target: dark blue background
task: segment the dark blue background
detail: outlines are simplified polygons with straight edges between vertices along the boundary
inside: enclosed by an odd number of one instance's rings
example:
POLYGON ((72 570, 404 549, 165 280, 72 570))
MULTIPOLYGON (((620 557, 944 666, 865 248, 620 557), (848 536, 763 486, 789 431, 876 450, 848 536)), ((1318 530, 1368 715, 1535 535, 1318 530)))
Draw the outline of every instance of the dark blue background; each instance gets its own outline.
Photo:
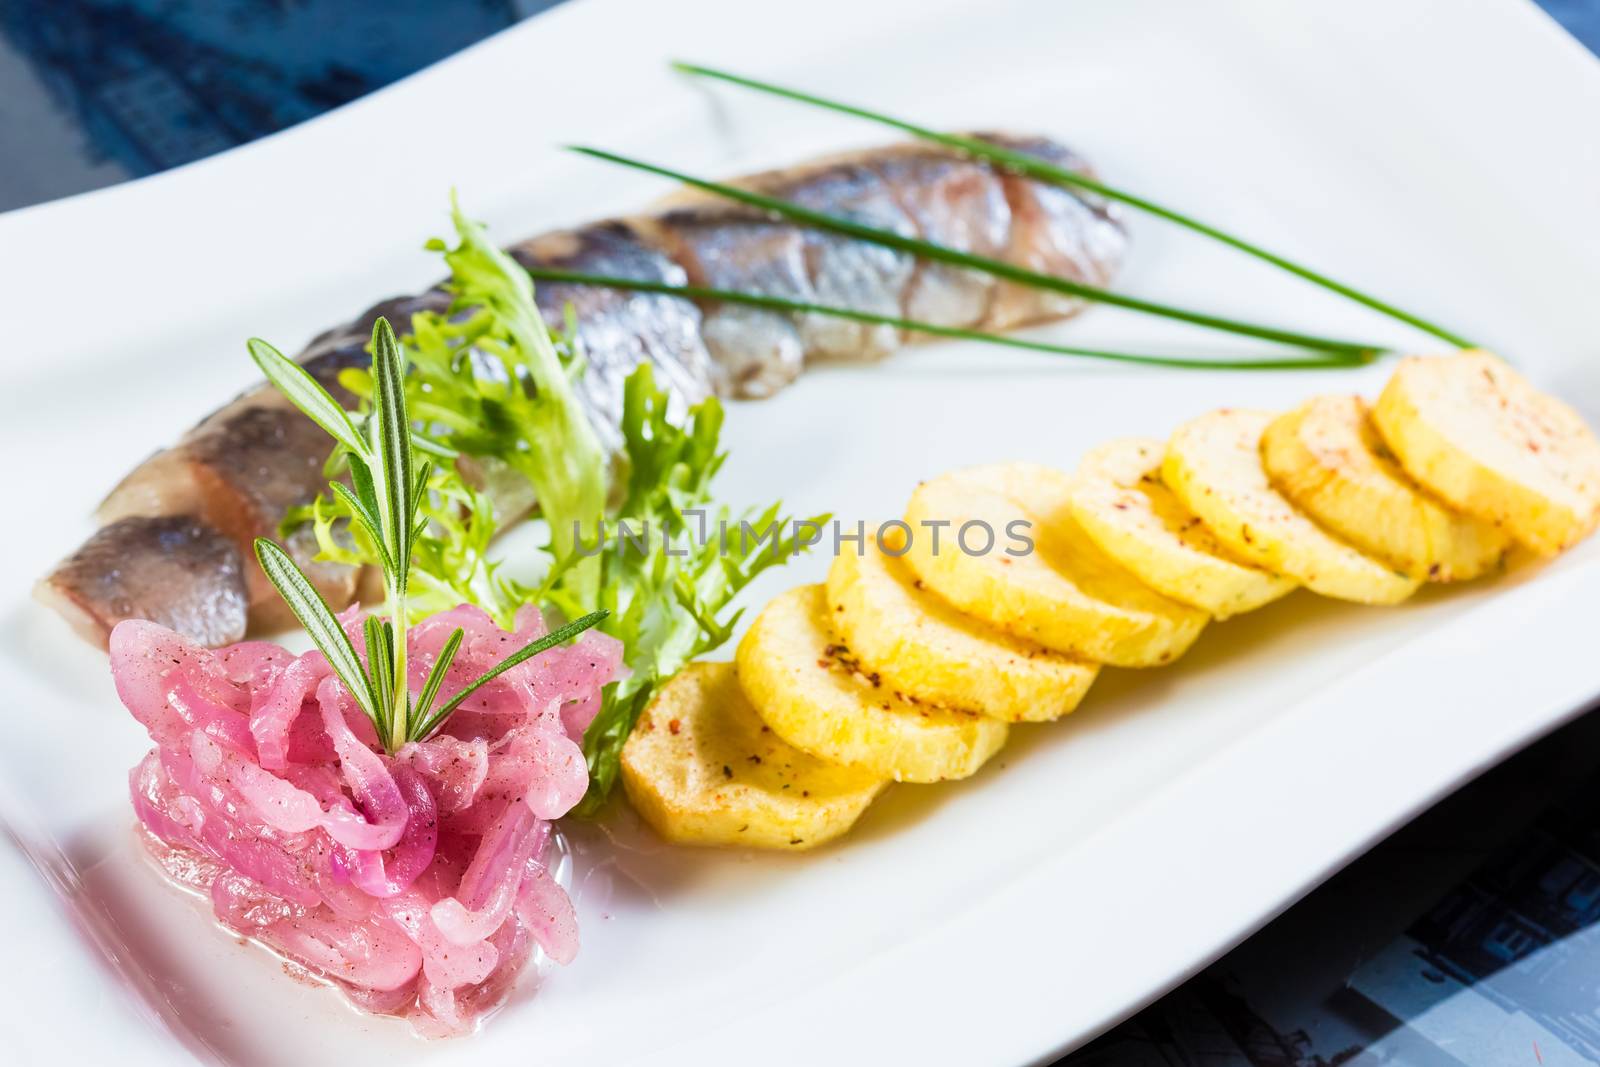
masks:
MULTIPOLYGON (((191 161, 288 126, 402 77, 561 0, 392 0, 381 4, 356 0, 0 0, 0 211, 91 189, 191 161)), ((1541 5, 1593 49, 1600 53, 1600 0, 1540 0, 1541 5)), ((1459 0, 1465 4, 1510 0, 1459 0)))

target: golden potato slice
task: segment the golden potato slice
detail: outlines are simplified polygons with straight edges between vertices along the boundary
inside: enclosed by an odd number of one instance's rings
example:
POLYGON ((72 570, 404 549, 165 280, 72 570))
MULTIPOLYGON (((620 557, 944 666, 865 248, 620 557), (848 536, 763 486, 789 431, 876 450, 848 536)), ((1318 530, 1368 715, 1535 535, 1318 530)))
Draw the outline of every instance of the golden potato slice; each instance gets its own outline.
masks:
MULTIPOLYGON (((1100 662, 1131 668, 1172 662, 1194 642, 1208 618, 1205 613, 1162 596, 1145 585, 1098 548, 1071 515, 1070 480, 1063 473, 1032 464, 1009 464, 956 471, 918 486, 905 516, 912 533, 905 559, 911 570, 935 593, 960 610, 1023 639, 1100 662), (985 553, 961 549, 959 534, 969 526, 996 534, 996 548, 985 553), (939 545, 932 537, 934 523, 941 524, 939 545), (1015 534, 1025 537, 1032 550, 1024 550, 1015 534)), ((977 549, 987 538, 980 532, 973 537, 977 549)))
POLYGON ((1162 482, 1160 472, 1166 444, 1153 439, 1131 438, 1110 442, 1089 452, 1073 476, 1072 511, 1082 529, 1106 553, 1158 592, 1222 618, 1257 608, 1290 592, 1297 584, 1292 580, 1235 560, 1204 524, 1183 506, 1162 482))
POLYGON ((868 772, 824 762, 787 744, 763 724, 743 693, 732 662, 689 664, 653 696, 622 750, 621 778, 630 802, 648 824, 665 839, 682 844, 729 845, 788 850, 804 850, 845 834, 887 782, 868 772))
POLYGON ((1182 425, 1170 439, 1163 464, 1163 479, 1182 504, 1202 520, 1226 547, 1242 558, 1274 572, 1285 574, 1324 596, 1366 603, 1393 603, 1407 598, 1420 583, 1327 533, 1271 486, 1260 457, 1261 436, 1275 415, 1265 412, 1222 408, 1182 425))
POLYGON ((1377 429, 1408 475, 1454 508, 1504 528, 1512 537, 1541 554, 1554 554, 1582 540, 1600 524, 1600 444, 1578 414, 1566 404, 1537 390, 1503 362, 1482 350, 1441 357, 1411 357, 1401 361, 1372 411, 1377 429))
POLYGON ((870 541, 862 553, 845 552, 834 559, 826 586, 834 628, 866 671, 892 690, 922 702, 967 709, 1007 721, 1048 721, 1075 709, 1098 673, 1098 665, 1056 653, 1013 637, 963 615, 927 591, 900 560, 889 557, 870 541))
POLYGON ((1435 581, 1458 581, 1475 577, 1499 566, 1510 540, 1493 525, 1449 509, 1417 486, 1398 465, 1374 427, 1367 403, 1357 395, 1317 397, 1270 422, 1262 438, 1262 462, 1272 483, 1294 504, 1334 534, 1410 576, 1435 581))
POLYGON ((740 684, 759 715, 781 739, 820 758, 896 781, 929 782, 971 776, 1005 741, 1008 725, 992 718, 914 701, 895 693, 879 679, 865 673, 829 625, 825 590, 820 584, 793 589, 767 604, 739 645, 736 655, 740 684))

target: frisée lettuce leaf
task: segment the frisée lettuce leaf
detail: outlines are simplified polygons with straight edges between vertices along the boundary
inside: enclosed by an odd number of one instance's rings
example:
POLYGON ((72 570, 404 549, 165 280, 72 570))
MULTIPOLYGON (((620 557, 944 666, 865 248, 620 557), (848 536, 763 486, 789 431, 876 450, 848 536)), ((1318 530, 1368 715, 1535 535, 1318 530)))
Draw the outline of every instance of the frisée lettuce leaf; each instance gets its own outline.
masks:
MULTIPOLYGON (((615 787, 622 745, 657 687, 693 659, 726 643, 741 616, 731 603, 758 575, 806 550, 805 528, 819 529, 829 515, 796 522, 776 504, 737 512, 714 499, 713 480, 727 458, 719 443, 724 413, 715 396, 676 413, 671 395, 656 384, 649 364, 638 366, 624 382, 621 464, 606 453, 573 387, 585 364, 570 316, 565 333, 549 330, 534 300, 533 280, 451 201, 456 243, 429 241, 450 268, 448 311, 417 313, 401 338, 406 367, 405 396, 418 442, 429 446, 430 472, 417 509, 422 524, 412 551, 410 609, 418 617, 469 601, 503 624, 530 601, 572 619, 598 608, 608 613, 596 628, 622 641, 626 673, 604 689, 602 707, 583 738, 591 785, 578 813, 596 813, 615 787), (544 534, 542 576, 536 580, 511 578, 490 550, 497 536, 521 516, 486 486, 509 473, 527 484, 544 534)), ((354 565, 379 564, 382 550, 367 534, 344 494, 334 492, 289 515, 285 526, 313 525, 324 558, 354 565)), ((346 371, 340 382, 370 409, 373 381, 365 371, 346 371)))

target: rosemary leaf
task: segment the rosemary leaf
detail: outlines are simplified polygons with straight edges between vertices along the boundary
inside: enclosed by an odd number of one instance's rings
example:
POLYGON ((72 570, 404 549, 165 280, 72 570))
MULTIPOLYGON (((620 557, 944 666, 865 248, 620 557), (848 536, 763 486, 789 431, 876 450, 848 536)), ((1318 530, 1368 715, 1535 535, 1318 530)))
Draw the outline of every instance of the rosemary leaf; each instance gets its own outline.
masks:
MULTIPOLYGON (((380 514, 375 481, 365 456, 347 453, 349 471, 357 500, 363 505, 366 511, 375 521, 379 520, 380 514)), ((377 527, 381 532, 381 520, 377 527)))
POLYGON ((610 613, 603 610, 590 613, 535 640, 478 677, 457 693, 431 717, 412 733, 411 740, 422 740, 476 690, 517 665, 550 648, 569 640, 603 620, 610 613))
POLYGON ((361 663, 348 637, 324 599, 284 550, 268 538, 257 538, 254 543, 255 553, 263 571, 365 713, 382 732, 377 702, 361 663))
POLYGON ((366 446, 346 413, 321 384, 301 366, 260 338, 252 338, 246 343, 251 357, 266 378, 297 407, 342 445, 357 455, 366 454, 366 446))
POLYGON ((454 630, 441 648, 431 668, 416 702, 415 719, 426 722, 431 708, 464 638, 464 630, 458 627, 454 630))
MULTIPOLYGON (((369 614, 364 621, 364 633, 367 656, 367 677, 372 689, 374 702, 380 709, 392 706, 391 679, 389 672, 391 655, 383 622, 376 614, 369 614)), ((386 724, 378 724, 380 739, 386 748, 392 747, 386 724)))
POLYGON ((329 484, 333 493, 343 501, 354 517, 366 531, 371 539, 375 550, 380 555, 380 564, 386 573, 393 568, 393 562, 384 543, 380 521, 367 504, 359 499, 356 494, 340 483, 334 482, 329 484))
POLYGON ((389 576, 399 593, 404 592, 409 564, 415 488, 410 429, 405 403, 403 372, 397 341, 387 320, 380 317, 374 325, 372 343, 374 356, 377 444, 380 451, 385 512, 381 513, 394 564, 389 576))
POLYGON ((428 483, 433 471, 433 464, 429 461, 423 461, 419 466, 412 485, 410 499, 410 508, 404 529, 407 539, 407 555, 409 560, 411 548, 426 529, 427 521, 425 517, 419 520, 418 515, 421 504, 427 492, 428 483))

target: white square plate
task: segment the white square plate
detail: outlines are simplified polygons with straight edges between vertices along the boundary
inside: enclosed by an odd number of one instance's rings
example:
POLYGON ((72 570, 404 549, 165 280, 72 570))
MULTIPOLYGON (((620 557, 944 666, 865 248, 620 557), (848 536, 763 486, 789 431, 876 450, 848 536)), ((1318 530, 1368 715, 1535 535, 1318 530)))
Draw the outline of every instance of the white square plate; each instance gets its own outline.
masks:
MULTIPOLYGON (((1087 152, 1109 179, 1179 205, 1423 312, 1498 350, 1596 418, 1600 411, 1593 309, 1600 270, 1600 67, 1528 4, 1409 2, 820 0, 797 6, 714 0, 584 0, 522 25, 372 97, 280 135, 160 177, 0 217, 0 286, 7 308, 0 446, 10 459, 7 550, 0 564, 0 679, 10 708, 0 752, 0 812, 17 849, 0 849, 0 1035, 24 1062, 167 1062, 182 1054, 238 1064, 897 1062, 1016 1065, 1077 1044, 1214 958, 1376 838, 1466 777, 1563 721, 1600 692, 1593 605, 1600 601, 1600 545, 1480 587, 1427 592, 1399 609, 1362 609, 1301 596, 1212 629, 1181 664, 1159 673, 1108 672, 1080 711, 1058 726, 1017 729, 1012 746, 968 783, 893 789, 845 843, 813 855, 770 857, 661 848, 634 827, 573 830, 584 951, 469 1040, 424 1044, 390 1021, 361 1019, 220 933, 199 904, 161 887, 133 847, 124 777, 147 743, 114 698, 103 659, 27 598, 30 582, 88 531, 87 512, 115 478, 251 378, 242 340, 258 333, 288 349, 380 297, 430 283, 440 267, 419 245, 444 227, 448 189, 505 239, 644 203, 661 185, 559 153, 561 141, 593 142, 716 176, 882 139, 880 130, 814 111, 684 83, 664 68, 670 56, 719 63, 950 127, 1001 126, 1052 133, 1087 152)), ((1386 368, 1346 374, 1132 372, 943 344, 906 351, 877 367, 817 369, 777 399, 732 408, 724 494, 740 503, 781 491, 793 509, 872 519, 897 513, 915 480, 950 467, 1012 457, 1069 465, 1086 446, 1114 435, 1156 434, 1213 405, 1283 406, 1323 389, 1374 389, 1386 368)), ((1184 233, 1138 218, 1126 290, 1285 324, 1430 348, 1425 339, 1184 233)), ((1043 334, 1093 345, 1229 348, 1232 342, 1103 309, 1043 334)), ((819 555, 765 580, 751 602, 825 571, 819 555)))

